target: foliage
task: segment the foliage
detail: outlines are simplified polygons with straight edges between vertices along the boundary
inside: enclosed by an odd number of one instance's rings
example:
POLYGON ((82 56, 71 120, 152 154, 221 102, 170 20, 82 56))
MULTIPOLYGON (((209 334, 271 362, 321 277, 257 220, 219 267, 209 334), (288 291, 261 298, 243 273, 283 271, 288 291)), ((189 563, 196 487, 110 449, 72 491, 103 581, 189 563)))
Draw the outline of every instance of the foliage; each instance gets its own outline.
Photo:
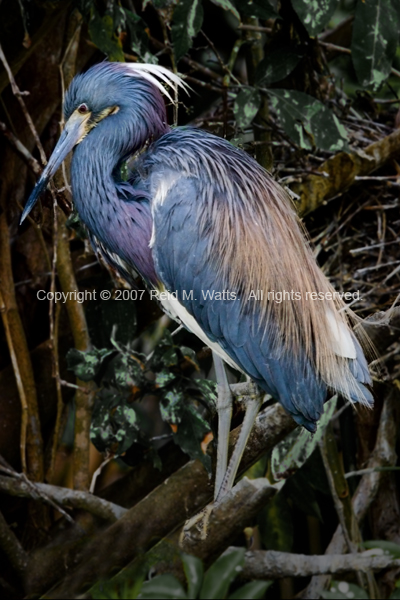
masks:
POLYGON ((263 598, 266 590, 271 585, 271 581, 257 581, 249 582, 237 588, 228 597, 227 595, 230 588, 244 564, 244 548, 229 548, 224 554, 213 563, 205 573, 202 561, 194 556, 183 553, 181 556, 187 583, 187 592, 183 587, 181 583, 171 574, 158 575, 148 581, 138 578, 134 584, 129 584, 129 574, 127 574, 125 581, 118 584, 112 582, 98 583, 92 592, 92 597, 99 600, 133 598, 144 599, 158 598, 163 599, 171 598, 182 599, 219 599, 227 597, 232 600, 238 599, 247 600, 263 598))
MULTIPOLYGON (((400 15, 398 0, 103 0, 6 0, 0 4, 1 44, 47 154, 59 132, 61 94, 74 74, 103 59, 157 63, 183 74, 193 92, 180 98, 177 123, 204 127, 244 148, 295 191, 304 183, 305 194, 326 182, 325 161, 336 156, 331 178, 342 182, 331 201, 305 219, 320 264, 337 289, 361 293, 362 300, 353 307, 362 316, 392 306, 399 292, 398 213, 398 165, 392 152, 397 134, 400 55, 398 44, 400 15), (366 170, 349 179, 346 159, 364 161, 366 147, 388 138, 390 162, 375 173, 366 170)), ((180 465, 168 463, 178 455, 170 439, 192 459, 199 459, 211 473, 210 442, 215 434, 215 384, 207 379, 212 360, 198 340, 184 330, 171 337, 170 325, 144 292, 133 300, 118 301, 115 293, 123 291, 90 254, 87 233, 74 212, 54 228, 52 192, 42 195, 43 209, 32 216, 37 223, 17 228, 20 210, 34 181, 26 156, 39 157, 31 132, 2 70, 0 120, 8 141, 0 147, 2 174, 0 189, 0 311, 4 325, 0 337, 0 455, 19 473, 22 454, 27 456, 26 477, 58 485, 59 491, 72 485, 84 494, 97 467, 88 434, 97 448, 111 456, 122 457, 133 469, 113 460, 105 466, 95 488, 105 487, 104 496, 134 512, 137 503, 167 479, 180 465), (85 300, 80 321, 75 320, 67 304, 38 300, 37 291, 109 291, 110 300, 85 300), (20 145, 12 146, 13 134, 29 151, 21 160, 20 145), (81 343, 86 321, 91 344, 81 343), (162 471, 151 469, 143 458, 148 458, 162 471), (65 285, 65 271, 74 275, 65 285)), ((324 554, 339 521, 319 446, 329 421, 333 422, 340 469, 335 480, 351 472, 346 493, 355 496, 365 468, 374 457, 374 504, 365 489, 355 503, 367 516, 355 544, 398 558, 399 519, 398 474, 394 469, 399 420, 394 410, 385 430, 384 407, 398 401, 399 353, 397 329, 378 343, 386 381, 375 386, 376 411, 346 411, 340 398, 330 402, 314 436, 299 429, 284 437, 247 472, 247 477, 266 478, 279 490, 250 523, 249 543, 259 549, 324 554), (374 454, 378 428, 384 430, 384 447, 374 454)), ((30 501, 11 502, 1 487, 0 540, 0 588, 5 598, 40 597, 76 569, 85 569, 81 553, 94 537, 99 546, 112 527, 85 513, 91 536, 83 534, 86 524, 79 511, 63 506, 79 525, 75 528, 42 507, 34 487, 30 501)), ((235 581, 244 554, 242 549, 220 557, 204 575, 202 562, 187 555, 183 557, 186 585, 166 574, 145 581, 139 576, 120 585, 113 580, 98 586, 98 597, 263 597, 268 583, 235 581)), ((352 573, 344 581, 334 580, 323 597, 368 597, 352 573)), ((145 538, 146 527, 159 519, 155 509, 140 525, 141 553, 172 532, 161 528, 145 538)), ((66 181, 60 173, 55 182, 56 198, 67 214, 70 206, 68 167, 66 181)), ((391 572, 374 574, 384 597, 400 597, 391 572)), ((241 423, 244 410, 238 402, 234 409, 233 427, 241 423)), ((207 565, 227 547, 211 547, 212 531, 207 565)), ((305 579, 295 578, 293 596, 301 592, 305 579)), ((184 506, 173 527, 192 515, 184 506)), ((106 550, 111 555, 123 536, 118 534, 106 550)), ((184 502, 203 491, 194 483, 184 502)), ((236 544, 243 544, 243 532, 236 526, 236 544)), ((9 484, 10 471, 2 472, 3 485, 9 484)), ((169 562, 163 554, 155 566, 169 562)))
MULTIPOLYGON (((331 152, 349 151, 348 138, 345 127, 340 123, 340 114, 308 93, 295 89, 277 89, 274 85, 283 81, 287 84, 287 78, 302 62, 305 66, 306 45, 293 38, 290 44, 271 45, 263 58, 257 64, 256 87, 242 89, 235 98, 234 113, 238 129, 243 130, 249 127, 257 114, 261 103, 261 92, 267 96, 286 134, 301 148, 307 150, 317 148, 331 152)), ((356 4, 355 17, 351 45, 353 65, 360 85, 374 92, 378 91, 389 77, 395 56, 400 27, 400 12, 395 0, 380 0, 365 2, 360 0, 356 4)), ((155 63, 158 58, 150 53, 146 43, 148 27, 144 19, 117 4, 108 2, 106 13, 101 17, 94 5, 85 13, 90 14, 89 30, 92 40, 111 60, 124 60, 121 48, 121 33, 124 29, 129 34, 131 49, 142 60, 155 63), (114 14, 114 30, 111 26, 114 14)), ((172 46, 175 59, 178 63, 192 49, 202 26, 204 12, 201 0, 184 0, 176 3, 153 2, 154 6, 163 11, 163 17, 171 28, 172 46)), ((309 36, 315 37, 327 26, 339 4, 339 0, 325 0, 321 2, 311 2, 307 0, 292 0, 293 8, 309 36)), ((216 5, 239 20, 250 17, 275 20, 275 26, 285 28, 286 24, 272 6, 266 2, 252 2, 237 0, 235 5, 227 1, 213 0, 216 5)), ((299 34, 304 37, 304 30, 299 34)))
POLYGON ((205 410, 212 414, 215 410, 215 383, 205 379, 192 379, 182 369, 183 365, 194 370, 199 370, 196 354, 191 348, 174 344, 169 332, 165 331, 164 336, 149 357, 123 346, 112 340, 114 349, 92 349, 84 353, 73 349, 67 354, 68 366, 82 381, 95 380, 99 388, 92 413, 91 438, 94 445, 102 452, 106 451, 117 456, 123 455, 133 444, 140 444, 150 452, 157 467, 161 466, 154 445, 151 423, 141 408, 141 401, 146 395, 151 394, 159 398, 160 415, 163 421, 170 425, 172 438, 192 459, 200 459, 207 469, 211 469, 210 457, 206 452, 208 442, 202 443, 213 438, 210 434, 210 426, 202 414, 205 410))

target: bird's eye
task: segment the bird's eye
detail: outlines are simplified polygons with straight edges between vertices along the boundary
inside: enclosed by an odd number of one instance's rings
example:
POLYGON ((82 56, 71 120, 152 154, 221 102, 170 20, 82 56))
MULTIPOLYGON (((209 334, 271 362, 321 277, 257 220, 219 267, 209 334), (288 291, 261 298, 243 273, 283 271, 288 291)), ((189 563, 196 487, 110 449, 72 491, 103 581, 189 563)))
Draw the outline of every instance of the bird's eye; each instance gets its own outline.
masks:
POLYGON ((88 106, 84 103, 82 103, 78 108, 78 112, 82 114, 84 114, 88 112, 89 110, 88 106))

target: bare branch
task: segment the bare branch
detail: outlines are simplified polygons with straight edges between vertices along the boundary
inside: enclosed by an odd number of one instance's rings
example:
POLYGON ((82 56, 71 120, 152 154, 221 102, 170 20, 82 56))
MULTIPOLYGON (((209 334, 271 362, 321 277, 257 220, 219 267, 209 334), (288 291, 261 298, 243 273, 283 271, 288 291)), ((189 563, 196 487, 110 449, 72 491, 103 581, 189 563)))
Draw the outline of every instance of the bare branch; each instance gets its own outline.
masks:
POLYGON ((0 45, 0 58, 7 73, 11 86, 13 93, 17 99, 21 107, 23 113, 33 136, 40 153, 41 159, 44 165, 47 163, 47 159, 44 150, 37 132, 31 117, 28 111, 25 103, 22 96, 27 94, 27 92, 21 92, 18 87, 16 83, 10 67, 6 58, 3 51, 1 44, 0 45))
POLYGON ((10 477, 0 476, 0 488, 3 492, 13 496, 23 497, 27 497, 45 502, 49 499, 61 506, 84 510, 94 515, 110 522, 114 522, 120 519, 127 511, 127 510, 113 503, 100 498, 87 492, 77 491, 48 484, 28 482, 10 477))
POLYGON ((374 554, 370 551, 352 554, 308 555, 271 551, 247 551, 245 557, 245 563, 242 575, 247 579, 273 579, 287 577, 307 577, 315 575, 339 575, 355 571, 366 573, 371 570, 376 571, 389 568, 400 567, 400 559, 395 559, 391 556, 379 554, 379 550, 373 550, 374 554))
POLYGON ((312 175, 305 177, 301 183, 294 183, 290 186, 293 192, 300 198, 296 205, 298 212, 303 215, 313 211, 325 202, 352 186, 357 176, 365 176, 375 171, 398 153, 400 149, 400 130, 398 129, 391 134, 359 151, 352 153, 340 152, 321 164, 317 171, 328 174, 329 178, 312 175))

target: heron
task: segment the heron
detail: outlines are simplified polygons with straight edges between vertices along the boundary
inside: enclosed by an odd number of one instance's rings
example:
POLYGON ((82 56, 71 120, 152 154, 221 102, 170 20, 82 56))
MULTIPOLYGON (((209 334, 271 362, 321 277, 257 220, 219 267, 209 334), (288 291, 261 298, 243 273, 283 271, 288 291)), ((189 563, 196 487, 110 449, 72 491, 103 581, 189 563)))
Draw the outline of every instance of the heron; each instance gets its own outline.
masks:
POLYGON ((280 402, 298 424, 314 433, 329 394, 338 393, 351 402, 372 406, 371 379, 363 349, 351 326, 354 316, 333 288, 317 264, 302 225, 287 191, 247 153, 229 142, 206 131, 189 126, 172 128, 167 123, 165 99, 173 100, 170 93, 187 89, 184 79, 161 66, 152 64, 103 62, 74 77, 64 98, 65 128, 24 209, 20 222, 26 218, 51 178, 72 150, 71 181, 74 204, 97 253, 129 283, 139 274, 149 289, 157 293, 164 310, 212 349, 217 382, 218 442, 214 499, 218 501, 232 487, 243 450, 265 394, 280 402), (224 363, 247 376, 262 393, 252 395, 248 402, 239 440, 229 464, 227 445, 231 420, 232 400, 224 363), (129 160, 129 179, 121 177, 121 167, 129 160))

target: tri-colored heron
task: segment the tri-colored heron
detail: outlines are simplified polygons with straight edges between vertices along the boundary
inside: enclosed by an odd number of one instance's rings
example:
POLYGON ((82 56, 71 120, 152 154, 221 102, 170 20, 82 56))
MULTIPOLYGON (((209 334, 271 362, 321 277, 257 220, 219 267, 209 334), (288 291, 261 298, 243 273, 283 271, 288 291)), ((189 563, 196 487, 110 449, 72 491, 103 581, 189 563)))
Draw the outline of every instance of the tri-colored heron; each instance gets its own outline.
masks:
MULTIPOLYGON (((350 401, 371 405, 374 400, 367 386, 372 384, 364 354, 348 323, 349 312, 317 265, 287 193, 253 158, 227 141, 202 130, 186 127, 171 129, 167 123, 163 94, 169 96, 164 84, 175 89, 185 86, 181 79, 161 66, 138 64, 100 63, 74 78, 65 96, 65 129, 24 210, 21 221, 26 217, 50 179, 70 151, 74 149, 71 171, 74 204, 87 228, 94 248, 129 282, 139 272, 149 288, 169 292, 159 297, 166 311, 214 350, 218 385, 219 441, 215 495, 220 496, 232 485, 237 465, 227 467, 227 446, 231 409, 230 391, 221 358, 234 368, 246 374, 263 390, 279 401, 298 423, 314 432, 329 390, 340 393, 350 401), (120 174, 122 164, 131 157, 129 180, 123 181, 120 174)), ((241 439, 244 445, 261 403, 259 397, 248 404, 241 439)))

